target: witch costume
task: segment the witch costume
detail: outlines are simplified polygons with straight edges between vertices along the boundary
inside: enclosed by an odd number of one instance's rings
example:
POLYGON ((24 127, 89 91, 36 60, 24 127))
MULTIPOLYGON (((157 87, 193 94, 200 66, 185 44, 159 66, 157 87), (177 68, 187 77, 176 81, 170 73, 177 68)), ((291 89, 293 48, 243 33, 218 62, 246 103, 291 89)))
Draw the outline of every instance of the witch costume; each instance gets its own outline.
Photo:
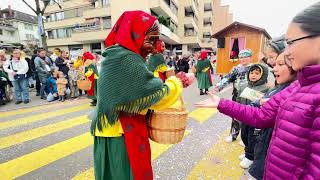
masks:
POLYGON ((210 60, 208 58, 208 54, 206 51, 202 51, 199 59, 196 65, 196 75, 198 83, 198 87, 200 90, 200 95, 202 95, 207 94, 208 90, 212 85, 211 68, 212 68, 210 60), (203 93, 203 89, 205 90, 203 93))
POLYGON ((84 64, 84 73, 85 75, 91 83, 91 88, 88 90, 87 95, 88 93, 88 98, 93 100, 92 101, 91 104, 95 106, 97 101, 97 96, 96 98, 97 90, 97 80, 99 79, 99 75, 96 64, 95 63, 95 58, 90 52, 86 52, 83 54, 84 64))
POLYGON ((101 65, 100 77, 98 83, 97 100, 97 106, 92 118, 91 131, 94 137, 94 160, 95 178, 99 180, 149 180, 153 179, 151 160, 151 153, 149 141, 145 114, 150 108, 155 110, 167 107, 176 102, 182 91, 182 83, 175 77, 169 77, 164 84, 159 78, 155 78, 152 72, 148 70, 144 59, 141 55, 141 48, 147 33, 160 30, 156 18, 142 11, 126 11, 120 17, 106 39, 105 42, 107 48, 103 55, 105 59, 101 65))
POLYGON ((161 40, 157 41, 157 46, 156 53, 150 56, 148 61, 148 69, 153 72, 155 77, 159 77, 163 82, 165 81, 167 77, 166 76, 166 72, 168 69, 168 68, 164 59, 161 48, 163 41, 159 41, 161 40))

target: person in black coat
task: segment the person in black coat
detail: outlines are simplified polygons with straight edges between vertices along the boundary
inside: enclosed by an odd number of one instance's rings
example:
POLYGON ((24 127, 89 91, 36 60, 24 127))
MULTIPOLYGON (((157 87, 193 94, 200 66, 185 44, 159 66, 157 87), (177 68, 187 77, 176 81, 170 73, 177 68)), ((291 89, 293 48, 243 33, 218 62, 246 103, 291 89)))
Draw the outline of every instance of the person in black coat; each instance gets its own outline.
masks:
POLYGON ((35 49, 31 58, 30 63, 31 70, 33 74, 33 78, 36 82, 36 96, 39 96, 40 94, 40 90, 41 86, 40 81, 38 74, 36 70, 34 61, 35 59, 38 55, 38 49, 35 49))
POLYGON ((62 51, 62 52, 61 56, 57 57, 55 61, 56 66, 59 68, 59 71, 63 72, 64 75, 67 79, 68 77, 68 75, 69 67, 67 66, 68 62, 67 63, 68 59, 68 55, 66 51, 62 51))

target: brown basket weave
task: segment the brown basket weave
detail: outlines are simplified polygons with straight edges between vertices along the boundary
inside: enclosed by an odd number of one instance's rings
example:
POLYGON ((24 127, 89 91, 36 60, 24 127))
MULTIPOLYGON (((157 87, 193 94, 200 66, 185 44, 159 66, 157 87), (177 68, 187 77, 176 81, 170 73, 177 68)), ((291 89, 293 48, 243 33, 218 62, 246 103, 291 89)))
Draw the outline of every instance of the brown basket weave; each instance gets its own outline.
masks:
POLYGON ((188 116, 188 112, 186 110, 184 102, 182 97, 180 95, 181 106, 179 109, 169 108, 159 111, 155 111, 152 116, 152 117, 148 122, 148 126, 149 138, 154 141, 163 144, 174 144, 180 142, 183 138, 187 123, 188 116))
POLYGON ((78 80, 77 83, 78 88, 82 90, 87 91, 91 89, 91 81, 87 79, 83 79, 85 80, 78 80))

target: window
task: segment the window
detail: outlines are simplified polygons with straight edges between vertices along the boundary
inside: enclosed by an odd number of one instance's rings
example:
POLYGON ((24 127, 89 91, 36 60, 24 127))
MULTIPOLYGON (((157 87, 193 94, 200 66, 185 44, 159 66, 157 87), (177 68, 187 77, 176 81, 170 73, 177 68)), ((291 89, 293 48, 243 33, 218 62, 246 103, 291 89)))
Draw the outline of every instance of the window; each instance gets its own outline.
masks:
POLYGON ((56 21, 56 17, 54 12, 53 14, 50 14, 50 21, 56 21))
POLYGON ((72 33, 72 29, 71 28, 67 28, 66 31, 66 36, 67 38, 71 37, 72 33))
POLYGON ((204 32, 203 34, 203 38, 211 38, 211 33, 209 32, 204 32))
POLYGON ((101 0, 102 7, 106 7, 110 5, 110 0, 101 0))
POLYGON ((75 17, 81 17, 82 16, 85 9, 83 8, 77 8, 76 11, 75 17))
POLYGON ((155 13, 151 8, 151 15, 156 17, 159 16, 157 13, 155 13))
POLYGON ((54 37, 53 30, 51 31, 47 31, 48 37, 50 39, 54 39, 54 37))
POLYGON ((34 40, 35 39, 33 34, 26 34, 26 39, 29 40, 34 40))
POLYGON ((109 16, 107 17, 103 17, 103 28, 106 29, 110 29, 111 27, 111 17, 109 16))
POLYGON ((230 53, 230 59, 236 59, 240 58, 238 56, 240 51, 244 49, 245 45, 245 38, 231 38, 231 44, 230 48, 231 46, 230 53))
POLYGON ((184 30, 185 32, 185 36, 197 36, 197 32, 193 29, 195 28, 186 28, 186 26, 184 30))
POLYGON ((171 10, 174 14, 178 14, 178 8, 176 4, 174 3, 172 2, 174 1, 170 1, 170 8, 171 10))
POLYGON ((33 30, 33 25, 29 24, 24 24, 25 29, 28 30, 33 30))
POLYGON ((63 20, 64 18, 64 12, 58 12, 54 15, 56 15, 56 20, 63 20))
POLYGON ((59 39, 68 38, 72 36, 72 29, 70 28, 63 28, 59 29, 56 29, 47 31, 47 32, 49 39, 59 39))
POLYGON ((91 49, 93 53, 96 53, 101 54, 101 43, 94 43, 92 44, 91 45, 91 49))
POLYGON ((170 23, 170 30, 175 33, 177 32, 177 28, 178 28, 176 23, 171 20, 170 23))

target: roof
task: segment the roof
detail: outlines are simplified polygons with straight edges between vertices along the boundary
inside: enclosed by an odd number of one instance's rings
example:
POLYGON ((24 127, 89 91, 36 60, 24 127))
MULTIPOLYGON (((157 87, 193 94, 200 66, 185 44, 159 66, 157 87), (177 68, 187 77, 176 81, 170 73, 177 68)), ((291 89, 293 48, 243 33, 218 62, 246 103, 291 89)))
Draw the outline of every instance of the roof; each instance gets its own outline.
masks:
MULTIPOLYGON (((36 16, 25 13, 15 10, 11 9, 13 14, 13 16, 6 17, 5 19, 13 19, 21 21, 30 23, 35 24, 37 24, 37 18, 36 16)), ((2 13, 9 13, 10 9, 8 8, 1 10, 2 13)))
POLYGON ((251 25, 250 25, 243 23, 241 23, 236 21, 234 22, 223 29, 212 35, 212 38, 217 38, 222 36, 220 35, 222 35, 229 30, 235 26, 243 26, 259 31, 263 33, 269 38, 271 39, 271 36, 270 35, 265 29, 251 25))

